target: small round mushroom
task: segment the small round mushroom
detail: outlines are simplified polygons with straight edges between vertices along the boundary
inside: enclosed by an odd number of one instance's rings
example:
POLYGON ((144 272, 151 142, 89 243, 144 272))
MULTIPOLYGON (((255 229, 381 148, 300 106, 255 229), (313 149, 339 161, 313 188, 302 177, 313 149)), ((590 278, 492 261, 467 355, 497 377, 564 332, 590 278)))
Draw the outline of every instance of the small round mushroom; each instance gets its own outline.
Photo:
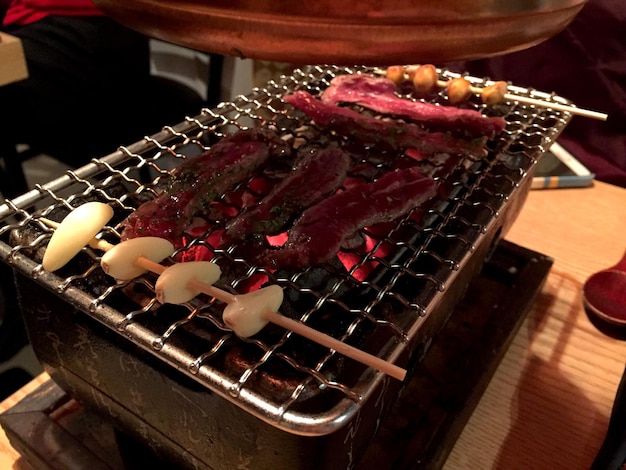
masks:
POLYGON ((454 104, 458 104, 468 100, 473 93, 471 89, 471 85, 468 80, 462 77, 458 77, 450 80, 446 84, 446 88, 448 96, 450 103, 454 104))
POLYGON ((221 270, 217 264, 207 261, 193 261, 170 265, 164 270, 156 281, 155 290, 157 300, 162 303, 181 304, 189 301, 199 294, 201 290, 194 287, 195 282, 211 285, 215 283, 221 276, 221 270))
POLYGON ((123 241, 109 249, 101 258, 101 267, 107 274, 118 280, 129 280, 139 276, 148 271, 148 269, 137 261, 142 258, 147 259, 155 263, 159 263, 166 258, 172 255, 174 251, 174 247, 172 243, 165 239, 158 237, 140 237, 123 241))
POLYGON ((232 302, 228 303, 223 312, 223 321, 234 333, 241 337, 248 337, 257 333, 266 326, 269 321, 265 316, 266 311, 278 312, 283 300, 283 291, 281 287, 277 285, 270 285, 247 294, 237 295, 232 302))
POLYGON ((387 67, 385 75, 386 77, 397 85, 399 85, 403 83, 405 79, 405 70, 404 66, 396 65, 387 67))
POLYGON ((481 95, 482 102, 488 105, 494 105, 499 103, 503 101, 508 89, 508 84, 504 81, 498 81, 484 88, 483 89, 481 95))
POLYGON ((68 262, 99 233, 112 217, 114 213, 112 208, 107 204, 99 202, 88 202, 71 211, 56 228, 49 242, 41 264, 45 270, 50 272, 58 270, 68 262))
POLYGON ((430 93, 434 91, 438 88, 438 73, 434 65, 430 64, 424 64, 426 65, 421 65, 414 70, 412 81, 414 86, 417 91, 421 93, 430 93))

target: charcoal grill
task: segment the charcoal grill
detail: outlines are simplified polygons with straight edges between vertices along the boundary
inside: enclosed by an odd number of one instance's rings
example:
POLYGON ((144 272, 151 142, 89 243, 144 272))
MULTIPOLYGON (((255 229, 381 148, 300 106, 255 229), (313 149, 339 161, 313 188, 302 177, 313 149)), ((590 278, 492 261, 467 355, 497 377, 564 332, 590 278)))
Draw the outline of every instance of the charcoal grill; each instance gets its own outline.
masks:
MULTIPOLYGON (((170 170, 187 157, 197 155, 221 137, 234 130, 256 126, 273 126, 288 142, 335 142, 354 150, 351 143, 323 131, 281 101, 284 94, 300 88, 318 95, 335 75, 349 73, 374 73, 372 68, 310 66, 200 114, 68 173, 1 206, 0 256, 14 267, 23 313, 35 352, 47 371, 62 388, 177 465, 192 468, 353 468, 377 430, 377 424, 402 392, 402 383, 280 328, 270 326, 249 340, 235 337, 221 321, 222 303, 202 295, 184 306, 160 305, 154 298, 155 276, 148 274, 129 282, 117 284, 99 269, 99 252, 86 246, 72 262, 54 274, 43 271, 39 262, 52 232, 39 218, 61 219, 73 207, 93 199, 111 204, 116 214, 101 236, 114 243, 119 239, 117 224, 143 201, 151 198, 170 170)), ((217 285, 236 294, 265 281, 281 285, 285 291, 283 313, 407 369, 409 374, 425 357, 432 340, 445 324, 466 287, 517 215, 529 190, 534 165, 567 124, 570 114, 508 101, 490 108, 473 99, 466 105, 486 114, 506 117, 507 130, 489 141, 485 155, 436 155, 419 161, 422 171, 438 181, 438 195, 411 214, 380 230, 365 228, 362 235, 370 240, 367 250, 345 250, 350 264, 333 262, 295 272, 272 271, 210 244, 211 232, 192 239, 175 256, 184 256, 186 250, 206 250, 228 274, 217 285)), ((358 159, 375 172, 386 167, 388 160, 410 158, 368 148, 358 159)), ((509 92, 556 103, 571 104, 559 96, 513 86, 509 92)), ((485 86, 488 80, 466 76, 475 86, 485 86)), ((234 199, 225 194, 220 202, 232 208, 234 199)), ((431 99, 445 105, 446 95, 442 92, 431 99)), ((459 76, 443 69, 441 79, 459 76)), ((256 191, 244 183, 236 192, 256 191)))

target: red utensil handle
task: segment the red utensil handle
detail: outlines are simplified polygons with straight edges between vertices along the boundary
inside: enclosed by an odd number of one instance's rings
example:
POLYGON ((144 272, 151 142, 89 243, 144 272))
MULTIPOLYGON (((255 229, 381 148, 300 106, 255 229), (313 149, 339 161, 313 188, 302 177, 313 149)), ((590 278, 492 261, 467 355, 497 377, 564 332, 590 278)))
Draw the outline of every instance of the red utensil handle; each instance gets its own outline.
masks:
POLYGON ((605 439, 590 470, 619 470, 623 468, 626 463, 626 368, 617 391, 605 439))

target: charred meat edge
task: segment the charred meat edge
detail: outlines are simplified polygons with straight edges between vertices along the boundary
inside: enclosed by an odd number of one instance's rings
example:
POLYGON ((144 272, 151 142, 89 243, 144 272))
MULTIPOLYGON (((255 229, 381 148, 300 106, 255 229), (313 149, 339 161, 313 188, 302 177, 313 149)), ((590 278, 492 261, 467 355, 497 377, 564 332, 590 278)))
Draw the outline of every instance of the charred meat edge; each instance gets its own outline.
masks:
POLYGON ((166 238, 176 245, 185 229, 196 214, 202 211, 205 207, 266 164, 271 157, 277 156, 281 157, 290 154, 291 148, 274 132, 268 129, 255 128, 237 132, 225 137, 201 155, 185 161, 182 165, 173 171, 167 188, 156 198, 143 204, 122 222, 123 230, 121 234, 121 240, 144 236, 156 236, 166 238))
POLYGON ((344 241, 354 237, 355 233, 362 228, 379 223, 392 221, 417 207, 436 193, 436 183, 432 178, 422 175, 418 168, 412 167, 407 169, 388 171, 376 181, 358 184, 344 191, 338 192, 303 212, 288 232, 288 239, 283 247, 266 251, 260 258, 263 263, 275 268, 302 268, 330 261, 339 251, 344 241))
POLYGON ((244 239, 256 234, 264 234, 271 235, 281 232, 289 221, 304 210, 332 194, 340 187, 347 175, 351 162, 350 155, 338 148, 332 147, 323 149, 315 149, 306 152, 289 174, 276 185, 269 194, 258 203, 247 208, 227 224, 223 240, 227 243, 234 239, 244 239))

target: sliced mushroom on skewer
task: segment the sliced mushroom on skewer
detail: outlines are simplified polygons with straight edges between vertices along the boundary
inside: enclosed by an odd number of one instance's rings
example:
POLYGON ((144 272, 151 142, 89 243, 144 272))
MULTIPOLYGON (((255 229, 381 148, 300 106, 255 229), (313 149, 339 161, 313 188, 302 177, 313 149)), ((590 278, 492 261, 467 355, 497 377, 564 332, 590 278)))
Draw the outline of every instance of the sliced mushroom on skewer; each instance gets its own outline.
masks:
MULTIPOLYGON (((113 209, 107 204, 96 202, 88 202, 71 211, 60 224, 54 224, 55 231, 48 244, 41 264, 45 270, 52 272, 58 270, 66 264, 85 246, 97 235, 113 216, 113 209)), ((39 219, 46 223, 50 221, 39 219)))
MULTIPOLYGON (((250 336, 255 334, 270 322, 290 330, 304 337, 327 347, 401 381, 406 377, 406 370, 366 352, 358 349, 312 328, 303 323, 281 315, 278 310, 283 300, 283 292, 281 286, 271 285, 247 294, 235 295, 213 286, 221 273, 214 268, 203 265, 196 274, 192 273, 199 267, 185 268, 166 267, 158 263, 174 253, 174 247, 169 241, 155 237, 145 237, 126 240, 114 245, 94 237, 84 243, 105 251, 101 259, 101 265, 108 274, 119 280, 127 280, 149 271, 164 277, 157 280, 157 296, 161 295, 162 299, 171 303, 181 303, 191 300, 190 294, 202 292, 226 303, 223 318, 228 327, 240 336, 250 336), (176 292, 182 285, 178 273, 187 281, 180 293, 176 292)), ((59 224, 42 218, 41 221, 70 233, 75 218, 67 218, 59 224)), ((96 226, 96 222, 101 223, 100 229, 107 223, 97 219, 90 226, 96 226)), ((80 250, 72 252, 74 256, 80 250)))
POLYGON ((196 282, 211 285, 218 281, 221 275, 221 270, 217 264, 207 261, 192 261, 183 263, 174 264, 166 268, 160 275, 155 284, 155 289, 157 300, 161 303, 181 304, 189 301, 203 291, 197 288, 196 282))
POLYGON ((239 336, 244 337, 252 336, 257 333, 267 325, 270 321, 267 314, 269 312, 277 312, 282 304, 283 298, 283 291, 281 287, 277 285, 271 285, 247 294, 239 295, 234 296, 233 301, 227 304, 223 313, 223 320, 225 324, 239 336))
POLYGON ((117 280, 129 280, 139 276, 150 270, 141 260, 148 260, 158 264, 159 263, 174 253, 174 247, 172 243, 165 239, 157 237, 143 237, 126 240, 116 245, 112 245, 101 258, 101 266, 106 273, 117 280))

